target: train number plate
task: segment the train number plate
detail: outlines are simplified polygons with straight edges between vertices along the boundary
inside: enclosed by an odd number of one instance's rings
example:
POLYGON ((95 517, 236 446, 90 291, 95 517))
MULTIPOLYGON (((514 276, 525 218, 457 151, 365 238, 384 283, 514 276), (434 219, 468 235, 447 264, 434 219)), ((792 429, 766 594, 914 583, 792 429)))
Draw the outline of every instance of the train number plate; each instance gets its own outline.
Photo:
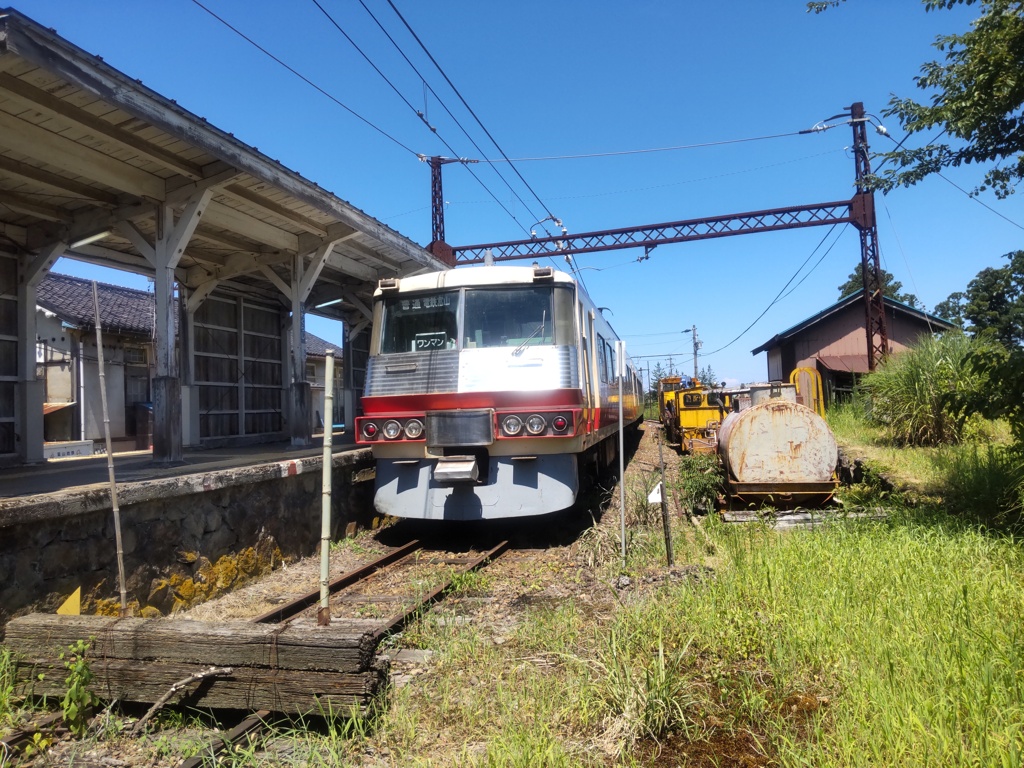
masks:
POLYGON ((428 447, 486 446, 494 442, 493 426, 494 422, 494 411, 490 409, 475 410, 426 412, 425 428, 428 447))

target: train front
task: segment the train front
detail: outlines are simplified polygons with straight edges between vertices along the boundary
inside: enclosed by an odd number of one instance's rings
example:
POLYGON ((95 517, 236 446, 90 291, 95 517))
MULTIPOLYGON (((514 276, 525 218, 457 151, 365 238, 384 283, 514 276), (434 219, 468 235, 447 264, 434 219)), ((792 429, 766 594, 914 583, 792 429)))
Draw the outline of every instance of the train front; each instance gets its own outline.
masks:
POLYGON ((490 266, 382 280, 375 294, 372 337, 362 408, 364 415, 356 419, 356 442, 371 446, 377 463, 375 506, 380 513, 401 517, 443 520, 472 520, 547 514, 573 505, 578 489, 577 456, 583 445, 585 428, 578 327, 579 302, 572 277, 547 267, 490 266))

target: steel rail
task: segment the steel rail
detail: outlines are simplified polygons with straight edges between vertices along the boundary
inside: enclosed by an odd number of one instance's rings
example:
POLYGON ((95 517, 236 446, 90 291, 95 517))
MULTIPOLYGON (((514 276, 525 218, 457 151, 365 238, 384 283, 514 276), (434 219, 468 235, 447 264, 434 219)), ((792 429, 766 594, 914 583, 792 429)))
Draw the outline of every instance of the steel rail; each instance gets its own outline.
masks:
MULTIPOLYGON (((331 594, 368 577, 377 571, 408 556, 422 547, 421 541, 415 540, 367 564, 336 578, 329 583, 328 589, 331 594)), ((284 605, 267 612, 253 619, 253 623, 275 623, 287 620, 319 601, 320 593, 319 588, 284 605)))
POLYGON ((251 715, 222 737, 218 737, 211 741, 207 747, 198 754, 184 760, 179 763, 177 768, 202 768, 211 758, 215 758, 227 750, 242 738, 266 727, 266 720, 272 713, 268 710, 259 710, 251 715))
POLYGON ((7 756, 16 751, 32 739, 34 734, 55 730, 63 721, 63 713, 51 713, 40 720, 14 732, 0 739, 0 766, 7 765, 7 756))
MULTIPOLYGON (((476 558, 461 561, 466 565, 456 572, 451 579, 422 598, 412 607, 385 620, 383 625, 370 635, 375 643, 379 643, 384 636, 398 630, 426 607, 441 600, 451 589, 455 576, 473 571, 493 561, 508 548, 510 542, 504 541, 476 558)), ((216 737, 198 754, 179 763, 178 768, 199 768, 228 749, 243 737, 251 735, 266 727, 266 720, 272 712, 268 710, 260 710, 247 718, 225 735, 216 737)), ((378 559, 334 579, 328 586, 332 594, 367 578, 383 568, 400 562, 413 556, 422 546, 421 541, 415 540, 378 559)), ((319 588, 254 619, 253 623, 268 623, 284 621, 296 615, 320 600, 319 588)))
POLYGON ((426 595, 411 608, 385 619, 384 625, 372 634, 374 641, 378 642, 385 636, 399 630, 405 626, 408 621, 420 613, 422 609, 443 599, 452 586, 455 576, 471 572, 491 562, 507 550, 510 543, 506 540, 469 562, 466 566, 455 573, 452 578, 426 595))

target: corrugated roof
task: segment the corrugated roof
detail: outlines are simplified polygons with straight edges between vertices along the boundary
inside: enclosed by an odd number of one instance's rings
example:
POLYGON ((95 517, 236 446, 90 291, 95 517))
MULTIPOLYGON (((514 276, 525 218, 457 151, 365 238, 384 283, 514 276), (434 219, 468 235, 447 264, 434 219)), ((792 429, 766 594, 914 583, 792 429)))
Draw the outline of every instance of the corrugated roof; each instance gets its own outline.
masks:
MULTIPOLYGON (((105 332, 136 335, 148 338, 153 338, 155 315, 155 297, 150 292, 97 282, 97 295, 99 299, 101 327, 105 332)), ((37 291, 37 305, 51 312, 68 325, 84 329, 93 329, 95 314, 91 280, 55 273, 48 273, 41 282, 37 291)), ((334 349, 337 355, 341 354, 341 344, 331 343, 307 331, 306 336, 306 356, 325 357, 327 349, 334 349)))
MULTIPOLYGON (((752 354, 757 354, 780 345, 785 340, 859 301, 863 301, 863 288, 841 299, 839 301, 773 337, 758 347, 752 350, 752 354)), ((953 330, 956 326, 948 321, 937 316, 895 300, 889 297, 883 297, 884 304, 887 308, 918 319, 936 327, 937 331, 953 330)))
POLYGON ((833 371, 841 372, 868 373, 870 370, 867 354, 861 355, 819 356, 816 359, 826 368, 833 371))

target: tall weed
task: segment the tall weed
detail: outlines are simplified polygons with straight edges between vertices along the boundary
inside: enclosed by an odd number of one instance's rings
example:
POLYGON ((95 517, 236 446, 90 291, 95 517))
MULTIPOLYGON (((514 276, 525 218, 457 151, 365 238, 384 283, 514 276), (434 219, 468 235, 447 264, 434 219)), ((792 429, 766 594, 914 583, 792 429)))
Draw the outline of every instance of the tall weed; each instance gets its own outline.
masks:
POLYGON ((0 726, 12 721, 16 704, 15 697, 15 663, 12 652, 7 648, 0 645, 0 726))
POLYGON ((1017 451, 998 446, 984 446, 971 445, 943 451, 935 456, 935 462, 944 478, 944 502, 952 510, 969 516, 991 527, 1004 528, 1019 528, 1024 510, 1024 457, 1017 451))
POLYGON ((870 397, 872 418, 882 425, 890 439, 901 445, 928 445, 955 444, 961 441, 966 415, 953 409, 952 401, 975 397, 988 385, 986 376, 977 372, 969 363, 969 355, 987 342, 974 339, 961 332, 951 331, 938 336, 924 335, 913 347, 888 357, 879 368, 863 380, 862 387, 870 397))

